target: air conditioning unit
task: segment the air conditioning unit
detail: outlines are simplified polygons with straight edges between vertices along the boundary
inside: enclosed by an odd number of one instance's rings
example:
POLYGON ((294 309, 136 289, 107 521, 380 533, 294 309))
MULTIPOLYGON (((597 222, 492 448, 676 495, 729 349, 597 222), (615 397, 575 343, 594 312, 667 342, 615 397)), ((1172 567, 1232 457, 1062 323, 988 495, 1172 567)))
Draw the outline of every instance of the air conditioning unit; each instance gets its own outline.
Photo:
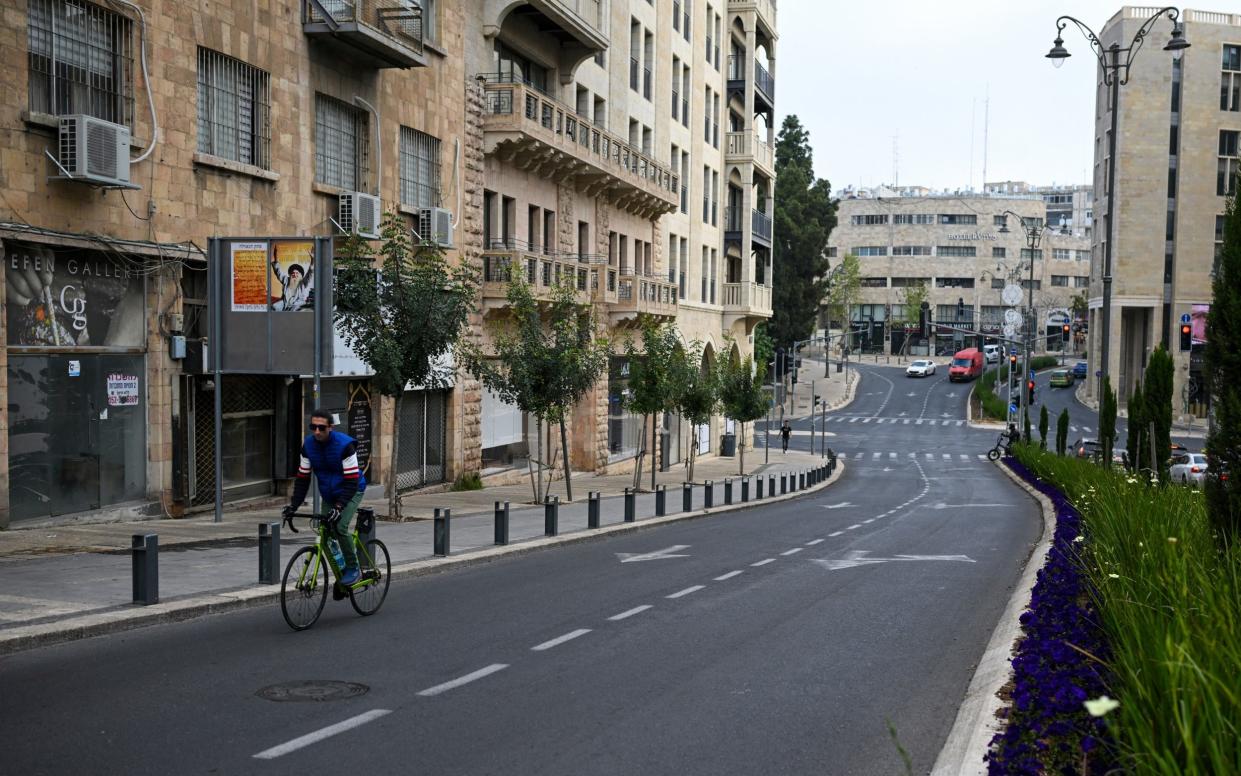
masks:
POLYGON ((355 233, 367 239, 378 239, 380 234, 381 202, 377 196, 356 192, 345 192, 340 195, 338 217, 339 226, 347 233, 355 233))
POLYGON ((422 239, 444 248, 453 248, 453 240, 452 211, 441 208, 422 208, 419 212, 419 219, 418 232, 422 239))
POLYGON ((98 185, 131 188, 138 188, 130 182, 129 160, 130 132, 127 127, 82 114, 64 116, 60 117, 58 162, 65 175, 53 177, 58 180, 73 180, 98 185))

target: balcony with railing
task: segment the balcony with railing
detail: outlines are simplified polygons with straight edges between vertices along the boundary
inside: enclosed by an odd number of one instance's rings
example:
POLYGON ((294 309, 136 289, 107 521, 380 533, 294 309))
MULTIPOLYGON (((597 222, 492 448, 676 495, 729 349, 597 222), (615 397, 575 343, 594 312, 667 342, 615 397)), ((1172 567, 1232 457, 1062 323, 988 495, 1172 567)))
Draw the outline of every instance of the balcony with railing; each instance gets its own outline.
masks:
POLYGON ((574 287, 577 301, 583 304, 609 301, 608 286, 614 284, 614 280, 609 284, 607 262, 603 256, 555 254, 514 239, 495 238, 489 241, 482 255, 482 291, 484 314, 506 308, 509 286, 514 279, 521 278, 529 285, 535 298, 541 301, 549 300, 556 285, 563 282, 574 287))
POLYGON ((774 153, 771 145, 767 143, 756 133, 752 131, 743 131, 739 132, 727 132, 726 137, 726 161, 737 164, 752 163, 756 165, 770 177, 774 177, 774 153))
POLYGON ((726 313, 740 313, 760 317, 770 317, 772 310, 772 288, 755 282, 740 282, 736 283, 724 283, 722 303, 726 313))
POLYGON ((679 175, 629 145, 626 141, 575 113, 572 109, 531 86, 499 73, 480 76, 485 82, 484 134, 486 154, 497 156, 519 168, 555 177, 558 170, 574 178, 579 188, 592 195, 610 188, 621 208, 649 217, 675 211, 679 205, 681 185, 679 175))
POLYGON ((761 103, 765 102, 767 108, 774 109, 774 78, 760 62, 756 61, 754 66, 756 111, 761 103))
POLYGON ((617 292, 615 301, 610 305, 611 321, 614 326, 636 322, 640 314, 665 319, 675 318, 678 307, 678 285, 664 278, 635 273, 623 267, 617 279, 617 292))
POLYGON ((775 31, 777 19, 777 0, 728 0, 727 8, 730 13, 735 12, 739 13, 749 11, 756 11, 759 19, 769 31, 775 31))
POLYGON ((422 8, 418 5, 400 0, 302 0, 302 16, 303 32, 309 37, 321 41, 350 60, 376 68, 405 68, 427 66, 424 48, 422 8))
POLYGON ((772 244, 772 219, 770 215, 758 210, 752 210, 752 229, 751 234, 753 242, 764 246, 770 249, 772 244))

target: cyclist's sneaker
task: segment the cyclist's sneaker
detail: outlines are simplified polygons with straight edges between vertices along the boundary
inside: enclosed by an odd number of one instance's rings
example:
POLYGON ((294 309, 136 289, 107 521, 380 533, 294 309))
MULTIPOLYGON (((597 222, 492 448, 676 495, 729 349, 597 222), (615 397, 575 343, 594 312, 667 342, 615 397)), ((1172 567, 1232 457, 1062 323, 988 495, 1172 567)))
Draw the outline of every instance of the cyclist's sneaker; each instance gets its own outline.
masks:
POLYGON ((360 573, 358 569, 353 567, 347 567, 341 579, 341 584, 346 587, 352 586, 354 584, 360 579, 360 573))
POLYGON ((333 599, 337 601, 343 600, 348 595, 348 591, 340 584, 333 585, 333 599))

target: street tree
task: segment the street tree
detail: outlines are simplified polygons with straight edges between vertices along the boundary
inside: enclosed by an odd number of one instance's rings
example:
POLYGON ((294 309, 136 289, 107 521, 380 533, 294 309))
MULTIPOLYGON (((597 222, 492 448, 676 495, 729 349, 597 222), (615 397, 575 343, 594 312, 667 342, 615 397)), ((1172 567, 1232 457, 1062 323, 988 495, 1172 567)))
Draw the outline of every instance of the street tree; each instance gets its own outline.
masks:
POLYGON ((1223 229, 1223 240, 1213 280, 1213 302, 1208 318, 1204 362, 1212 416, 1206 447, 1210 458, 1209 469, 1212 474, 1205 481, 1208 512, 1217 535, 1225 548, 1232 543, 1241 540, 1241 210, 1235 196, 1227 201, 1223 229))
POLYGON ((718 381, 720 402, 725 415, 739 424, 738 444, 739 458, 739 474, 745 476, 744 458, 745 440, 747 424, 764 416, 769 407, 768 396, 760 376, 756 375, 754 365, 749 356, 736 361, 732 359, 720 359, 717 367, 719 371, 718 381))
POLYGON ((1117 402, 1115 392, 1112 388, 1109 375, 1103 378, 1102 390, 1099 439, 1102 450, 1102 464, 1107 467, 1111 467, 1113 449, 1116 433, 1117 402))
POLYGON ((1049 430, 1049 413, 1046 405, 1040 405, 1040 417, 1038 426, 1041 440, 1040 444, 1042 449, 1046 450, 1047 435, 1049 430))
MULTIPOLYGON (((1158 472, 1160 482, 1168 481, 1168 461, 1170 456, 1173 391, 1175 366, 1171 356, 1160 344, 1150 356, 1144 378, 1144 427, 1152 427, 1154 452, 1155 460, 1148 462, 1151 470, 1158 472)), ((1130 419, 1130 430, 1134 425, 1130 419)), ((1151 439, 1145 444, 1150 445, 1151 439)))
POLYGON ((697 428, 709 422, 718 409, 719 403, 718 387, 714 370, 703 367, 703 347, 701 343, 695 342, 682 352, 680 361, 673 374, 673 394, 675 398, 675 410, 691 429, 690 449, 686 459, 686 481, 693 482, 698 448, 697 428))
MULTIPOLYGON (((925 281, 920 279, 915 283, 904 287, 900 296, 902 309, 901 315, 897 317, 894 323, 899 324, 907 330, 917 326, 920 322, 920 311, 923 303, 929 301, 929 292, 925 281)), ((902 354, 907 353, 912 339, 906 336, 902 345, 902 354)))
POLYGON ((840 320, 844 328, 848 328, 851 308, 859 297, 861 286, 861 269, 858 257, 848 253, 833 272, 826 294, 823 300, 829 319, 840 320))
POLYGON ((1146 402, 1141 381, 1136 384, 1128 403, 1128 419, 1126 449, 1132 471, 1139 472, 1148 466, 1148 442, 1147 437, 1146 402))
POLYGON ((829 264, 826 254, 828 237, 837 224, 837 201, 832 198, 830 182, 814 177, 813 154, 808 133, 796 115, 789 115, 783 120, 775 150, 774 232, 777 236, 773 249, 773 315, 768 333, 776 343, 782 345, 808 338, 814 329, 816 318, 825 293, 829 264))
POLYGON ((1029 415, 1029 409, 1027 406, 1023 411, 1023 440, 1032 445, 1031 423, 1029 415))
POLYGON ((535 417, 537 425, 535 468, 529 469, 535 503, 545 502, 556 460, 546 461, 543 452, 545 424, 549 435, 552 424, 559 425, 567 498, 572 501, 572 472, 567 431, 567 419, 574 406, 589 392, 607 366, 611 346, 605 338, 597 336, 598 325, 591 305, 580 301, 572 281, 567 278, 552 287, 549 298, 539 301, 530 286, 520 274, 515 274, 506 292, 509 315, 490 324, 495 356, 490 356, 474 343, 464 349, 466 365, 489 390, 508 403, 535 417), (545 466, 549 472, 544 482, 545 466))
POLYGON ((755 363, 763 373, 767 374, 769 369, 773 367, 773 360, 776 346, 775 342, 768 333, 768 324, 764 322, 757 325, 754 329, 754 359, 755 363))
POLYGON ((1070 419, 1068 408, 1063 408, 1058 418, 1057 425, 1056 448, 1057 454, 1063 456, 1067 448, 1067 439, 1069 431, 1070 419))
POLYGON ((415 244, 402 217, 390 211, 383 218, 377 257, 373 245, 354 234, 344 240, 338 252, 334 318, 347 343, 372 370, 371 384, 382 395, 396 399, 392 452, 386 491, 391 516, 401 518, 400 490, 397 486, 397 464, 400 452, 400 418, 407 385, 417 385, 429 390, 448 386, 453 371, 443 365, 458 343, 477 301, 478 275, 471 267, 450 265, 439 247, 427 243, 415 244))
POLYGON ((655 461, 657 446, 659 415, 676 410, 675 386, 678 368, 684 360, 683 349, 675 326, 671 324, 660 324, 650 317, 641 321, 641 351, 632 338, 626 342, 626 355, 630 366, 629 395, 626 405, 630 411, 643 416, 642 439, 634 470, 634 488, 640 488, 644 463, 649 451, 650 465, 650 485, 653 492, 656 486, 657 467, 655 461), (648 423, 650 427, 650 450, 646 446, 648 423))

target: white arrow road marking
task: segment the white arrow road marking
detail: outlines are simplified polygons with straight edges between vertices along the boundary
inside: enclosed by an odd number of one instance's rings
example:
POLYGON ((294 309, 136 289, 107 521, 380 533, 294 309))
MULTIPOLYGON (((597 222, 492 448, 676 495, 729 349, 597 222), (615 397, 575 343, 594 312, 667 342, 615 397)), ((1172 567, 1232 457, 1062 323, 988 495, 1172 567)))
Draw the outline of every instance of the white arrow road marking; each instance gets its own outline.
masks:
POLYGON ((690 557, 685 554, 676 554, 682 550, 687 549, 690 545, 674 545, 667 548, 647 553, 615 553, 621 563, 646 561, 673 558, 690 557))
POLYGON ((254 755, 258 759, 273 759, 305 747, 322 740, 360 726, 390 713, 388 709, 375 709, 292 740, 254 755))
POLYGON ((852 506, 851 502, 846 502, 830 505, 821 505, 822 508, 835 510, 834 509, 844 508, 852 506))
POLYGON ((991 503, 960 504, 956 505, 943 503, 937 503, 935 504, 925 504, 926 507, 939 510, 946 509, 977 508, 1004 507, 1011 507, 1011 504, 991 503))
POLYGON ((445 683, 420 691, 417 695, 424 696, 434 696, 497 672, 507 668, 508 664, 493 664, 445 683))
POLYGON ((953 398, 957 397, 958 394, 954 391, 949 393, 946 396, 949 398, 953 398))
POLYGON ((898 555, 886 558, 868 558, 869 551, 852 551, 843 559, 815 559, 815 561, 830 570, 839 570, 858 566, 879 564, 887 562, 912 561, 934 561, 977 562, 967 556, 963 555, 898 555))
POLYGON ((940 417, 947 418, 951 417, 951 413, 946 412, 942 412, 940 417))
POLYGON ((886 473, 894 471, 895 470, 890 467, 885 466, 882 470, 882 472, 886 473))
POLYGON ((905 395, 907 395, 907 397, 915 397, 916 395, 916 393, 912 391, 905 395))

